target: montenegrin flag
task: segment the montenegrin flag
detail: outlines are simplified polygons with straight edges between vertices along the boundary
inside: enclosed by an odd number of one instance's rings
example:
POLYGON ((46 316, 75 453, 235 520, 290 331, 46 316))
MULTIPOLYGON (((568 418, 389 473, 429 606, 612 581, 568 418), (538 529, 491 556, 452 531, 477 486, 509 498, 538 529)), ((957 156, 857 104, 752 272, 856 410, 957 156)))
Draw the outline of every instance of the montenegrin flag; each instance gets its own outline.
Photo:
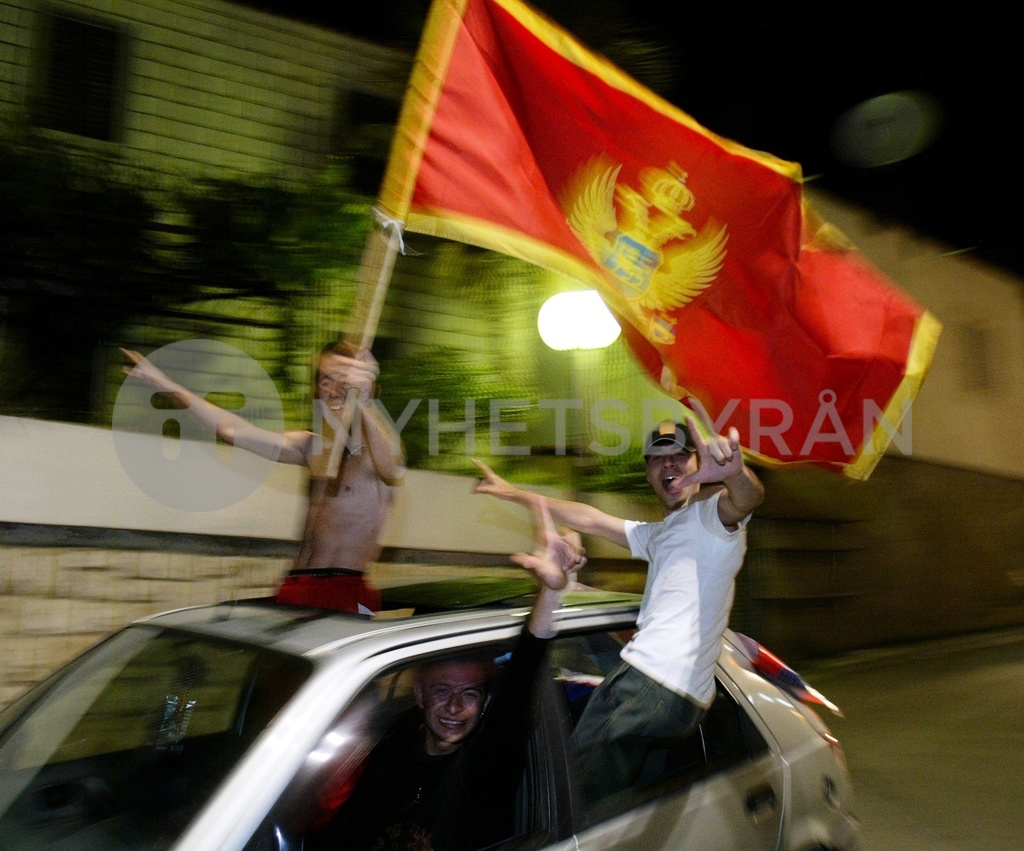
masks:
POLYGON ((940 323, 894 286, 804 204, 800 167, 718 136, 581 45, 556 25, 516 0, 433 0, 378 199, 380 211, 411 230, 473 244, 527 260, 594 286, 615 315, 632 350, 651 377, 677 399, 702 405, 720 433, 734 425, 749 456, 763 464, 811 463, 864 480, 896 432, 927 371, 940 331, 940 323))

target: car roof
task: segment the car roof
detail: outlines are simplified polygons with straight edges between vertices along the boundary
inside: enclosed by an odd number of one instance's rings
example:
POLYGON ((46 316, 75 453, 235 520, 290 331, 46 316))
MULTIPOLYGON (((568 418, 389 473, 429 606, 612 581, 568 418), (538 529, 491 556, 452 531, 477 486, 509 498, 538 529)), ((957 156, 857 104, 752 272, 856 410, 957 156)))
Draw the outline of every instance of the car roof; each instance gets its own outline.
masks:
MULTIPOLYGON (((275 603, 271 597, 179 609, 143 618, 136 622, 166 628, 181 629, 227 640, 239 641, 293 654, 310 655, 324 653, 350 643, 398 632, 408 633, 409 642, 462 630, 487 631, 521 623, 529 610, 535 583, 527 578, 476 577, 403 585, 381 590, 385 608, 375 616, 275 603)), ((561 621, 605 616, 619 621, 635 616, 641 597, 632 593, 583 589, 566 592, 559 615, 561 621)))

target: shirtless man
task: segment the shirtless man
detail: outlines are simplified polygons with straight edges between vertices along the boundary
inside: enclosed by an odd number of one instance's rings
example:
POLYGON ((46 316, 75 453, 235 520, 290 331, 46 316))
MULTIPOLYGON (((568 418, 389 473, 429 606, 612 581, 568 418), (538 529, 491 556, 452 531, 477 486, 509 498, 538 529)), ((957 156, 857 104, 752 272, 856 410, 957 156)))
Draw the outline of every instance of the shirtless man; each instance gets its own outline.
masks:
POLYGON ((330 434, 318 435, 306 430, 275 432, 257 427, 240 416, 213 405, 171 379, 138 352, 121 349, 135 366, 124 370, 159 391, 167 393, 221 439, 278 462, 306 466, 310 472, 308 507, 302 543, 295 563, 278 592, 278 602, 354 611, 378 611, 381 595, 365 580, 365 571, 380 552, 379 538, 394 498, 394 490, 404 473, 404 458, 399 437, 374 402, 379 367, 368 350, 359 350, 344 341, 324 347, 318 358, 313 403, 327 408, 322 419, 328 426, 339 421, 349 390, 357 390, 358 400, 341 469, 336 477, 327 477, 332 441, 330 434))

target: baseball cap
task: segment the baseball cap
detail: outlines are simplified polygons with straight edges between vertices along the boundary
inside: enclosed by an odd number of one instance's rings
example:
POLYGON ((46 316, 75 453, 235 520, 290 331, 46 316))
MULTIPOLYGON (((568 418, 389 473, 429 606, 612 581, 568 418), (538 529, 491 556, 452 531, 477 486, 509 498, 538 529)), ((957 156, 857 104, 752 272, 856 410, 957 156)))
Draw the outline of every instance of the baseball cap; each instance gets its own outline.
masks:
POLYGON ((657 455, 665 455, 681 452, 695 453, 696 446, 690 435, 688 428, 683 424, 671 422, 663 422, 648 436, 644 446, 643 454, 645 458, 657 455))

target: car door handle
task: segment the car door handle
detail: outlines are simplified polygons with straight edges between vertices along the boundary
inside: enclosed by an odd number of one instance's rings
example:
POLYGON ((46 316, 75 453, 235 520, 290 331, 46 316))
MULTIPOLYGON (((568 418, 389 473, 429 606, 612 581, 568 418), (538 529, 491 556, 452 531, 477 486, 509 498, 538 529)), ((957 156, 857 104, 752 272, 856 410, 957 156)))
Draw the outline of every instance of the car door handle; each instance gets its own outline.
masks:
POLYGON ((773 787, 769 784, 762 784, 747 791, 745 801, 747 810, 757 825, 763 818, 773 816, 776 811, 777 798, 773 787))

